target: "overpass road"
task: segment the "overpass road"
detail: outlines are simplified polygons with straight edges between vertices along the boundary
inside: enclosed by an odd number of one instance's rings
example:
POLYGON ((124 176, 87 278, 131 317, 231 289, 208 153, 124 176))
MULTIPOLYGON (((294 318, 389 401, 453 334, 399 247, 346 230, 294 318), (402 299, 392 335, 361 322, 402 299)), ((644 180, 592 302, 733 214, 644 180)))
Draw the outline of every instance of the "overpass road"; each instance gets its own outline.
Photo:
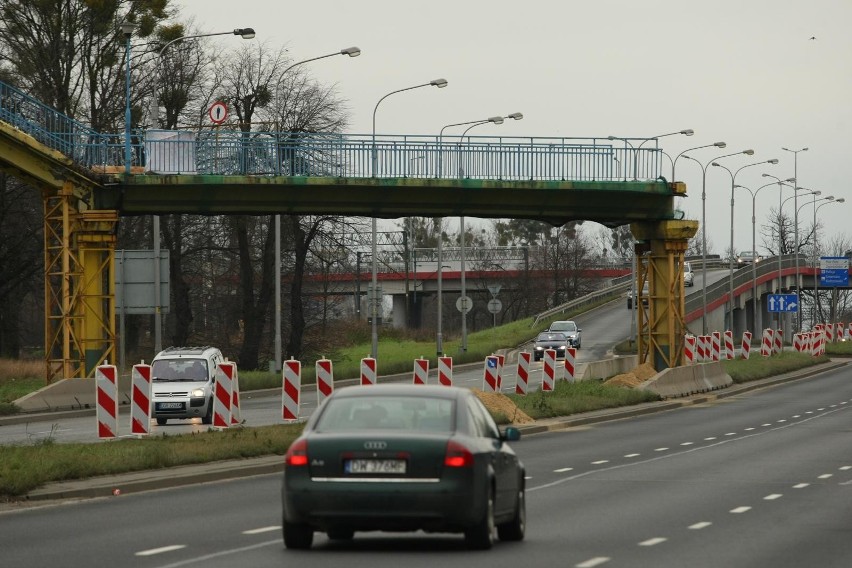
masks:
POLYGON ((848 566, 852 453, 848 435, 852 404, 851 372, 845 367, 800 381, 672 411, 567 430, 527 436, 512 445, 527 467, 527 539, 521 543, 498 543, 491 552, 473 554, 465 550, 462 537, 451 535, 364 533, 349 542, 331 541, 318 534, 313 551, 285 551, 280 536, 280 474, 275 474, 0 513, 0 545, 4 565, 83 567, 109 562, 128 568, 153 568, 297 565, 306 568, 341 564, 353 568, 468 566, 654 567, 658 568, 848 566))

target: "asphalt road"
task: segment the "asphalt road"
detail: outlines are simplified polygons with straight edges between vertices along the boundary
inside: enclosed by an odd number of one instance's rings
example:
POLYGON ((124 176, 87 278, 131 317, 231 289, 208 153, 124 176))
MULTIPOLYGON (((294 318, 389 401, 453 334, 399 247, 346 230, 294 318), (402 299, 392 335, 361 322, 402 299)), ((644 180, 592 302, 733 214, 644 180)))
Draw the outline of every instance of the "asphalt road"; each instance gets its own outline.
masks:
POLYGON ((0 548, 4 565, 81 567, 107 563, 128 567, 322 566, 337 565, 352 567, 509 566, 749 567, 849 566, 852 511, 848 506, 852 481, 852 443, 850 439, 852 383, 847 366, 805 380, 673 411, 568 430, 528 436, 513 445, 527 467, 528 537, 523 543, 498 543, 491 552, 468 552, 459 535, 358 534, 352 543, 331 542, 319 534, 311 552, 285 551, 280 536, 279 474, 1 513, 0 548))

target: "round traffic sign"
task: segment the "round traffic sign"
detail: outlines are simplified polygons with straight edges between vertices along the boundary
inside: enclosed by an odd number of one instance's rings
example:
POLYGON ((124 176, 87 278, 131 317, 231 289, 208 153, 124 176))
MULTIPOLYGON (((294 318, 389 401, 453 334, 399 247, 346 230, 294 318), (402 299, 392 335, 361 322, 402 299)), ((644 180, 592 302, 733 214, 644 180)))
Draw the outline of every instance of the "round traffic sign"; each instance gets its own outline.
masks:
POLYGON ((227 106, 224 102, 220 101, 215 101, 210 107, 208 113, 210 118, 213 123, 217 124, 221 124, 227 119, 229 111, 227 106))
POLYGON ((495 298, 490 300, 487 305, 487 308, 490 313, 495 314, 499 313, 502 309, 502 304, 501 300, 495 298))
POLYGON ((473 305, 472 299, 466 295, 458 298, 455 305, 457 310, 464 314, 468 313, 472 309, 473 305))

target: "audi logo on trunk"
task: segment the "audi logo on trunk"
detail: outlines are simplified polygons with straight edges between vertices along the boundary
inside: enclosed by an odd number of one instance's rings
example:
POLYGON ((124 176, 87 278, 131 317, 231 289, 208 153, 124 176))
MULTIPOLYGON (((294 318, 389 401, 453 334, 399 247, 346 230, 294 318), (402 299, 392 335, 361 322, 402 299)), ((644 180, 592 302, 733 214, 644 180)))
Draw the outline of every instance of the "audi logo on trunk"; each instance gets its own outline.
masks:
POLYGON ((382 450, 387 448, 387 442, 381 441, 369 441, 364 443, 364 448, 368 450, 382 450))

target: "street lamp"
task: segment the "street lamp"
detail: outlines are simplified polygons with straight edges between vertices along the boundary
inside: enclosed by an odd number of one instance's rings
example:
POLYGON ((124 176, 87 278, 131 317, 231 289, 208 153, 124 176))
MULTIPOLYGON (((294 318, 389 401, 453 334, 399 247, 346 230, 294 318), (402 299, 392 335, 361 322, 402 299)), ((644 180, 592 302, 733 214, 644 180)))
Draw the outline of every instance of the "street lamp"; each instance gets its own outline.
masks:
MULTIPOLYGON (((162 322, 160 288, 160 216, 155 214, 152 218, 152 225, 154 256, 154 299, 155 307, 154 320, 155 336, 154 340, 156 353, 162 349, 162 322)), ((244 39, 251 39, 255 37, 255 31, 251 28, 241 28, 226 32, 181 36, 166 43, 159 51, 156 68, 153 77, 152 91, 151 122, 154 128, 158 127, 159 104, 157 99, 160 75, 159 70, 159 64, 166 49, 173 44, 181 40, 229 34, 239 35, 244 39)))
POLYGON ((125 64, 126 70, 125 95, 125 174, 129 176, 131 172, 131 146, 130 142, 131 130, 130 82, 131 80, 131 38, 134 30, 137 26, 133 23, 126 21, 121 24, 121 31, 125 38, 125 64))
POLYGON ((672 172, 671 181, 674 182, 675 180, 675 169, 677 160, 681 157, 688 152, 700 149, 715 147, 722 149, 726 148, 726 144, 723 140, 712 144, 704 145, 697 147, 689 148, 679 153, 673 160, 670 158, 672 165, 672 172))
MULTIPOLYGON (((281 330, 282 326, 281 315, 281 274, 282 270, 281 261, 281 215, 277 213, 274 217, 275 257, 275 264, 274 268, 275 276, 274 328, 274 356, 276 373, 282 369, 282 335, 281 330)), ((351 57, 357 57, 362 51, 357 47, 350 47, 335 52, 304 60, 294 63, 285 69, 281 74, 282 77, 293 68, 302 64, 338 55, 347 55, 351 57)), ((246 28, 252 32, 252 38, 254 32, 250 28, 246 28)), ((241 30, 234 30, 235 34, 241 30)))
MULTIPOLYGON (((756 278, 756 274, 757 256, 755 255, 752 264, 752 323, 754 331, 758 331, 762 329, 761 322, 758 321, 758 314, 762 314, 757 308, 759 303, 757 295, 756 278)), ((769 186, 776 185, 772 182, 763 185, 754 190, 742 185, 736 185, 735 187, 746 189, 752 196, 752 251, 756 252, 756 197, 760 190, 769 186)))
MULTIPOLYGON (((159 50, 158 63, 161 59, 166 49, 173 44, 182 40, 223 35, 233 35, 240 36, 244 39, 253 39, 256 35, 253 28, 240 28, 230 31, 182 36, 169 41, 159 50)), ((151 122, 154 128, 158 127, 159 105, 157 98, 159 87, 159 67, 156 68, 153 78, 152 93, 151 122)))
MULTIPOLYGON (((841 203, 845 202, 845 198, 835 199, 832 195, 824 199, 826 202, 814 207, 813 227, 814 237, 814 251, 813 255, 814 269, 814 312, 815 314, 819 313, 818 290, 818 283, 819 281, 816 270, 817 264, 817 246, 818 242, 817 237, 817 232, 816 215, 818 210, 822 207, 831 203, 841 203)), ((832 321, 833 319, 835 294, 832 294, 832 301, 829 316, 832 321)))
MULTIPOLYGON (((376 317, 377 313, 377 245, 376 241, 377 237, 377 224, 376 217, 373 215, 371 228, 372 236, 372 241, 371 278, 372 286, 371 309, 372 322, 371 329, 371 358, 377 358, 378 342, 378 337, 376 317)), ((376 127, 376 113, 379 106, 384 99, 394 94, 419 88, 429 86, 434 86, 440 88, 446 87, 448 83, 447 79, 439 78, 429 82, 393 91, 381 97, 375 106, 372 117, 372 142, 371 177, 377 178, 376 127)))
POLYGON ((633 160, 634 164, 634 180, 638 179, 638 152, 644 144, 652 140, 658 140, 659 138, 676 135, 683 135, 690 136, 694 135, 694 130, 690 129, 686 129, 678 131, 662 134, 647 138, 640 143, 638 147, 634 147, 626 138, 613 136, 608 136, 607 140, 621 140, 632 147, 634 158, 633 160))
MULTIPOLYGON (((819 207, 835 200, 834 196, 827 196, 819 199, 815 198, 820 194, 819 190, 815 192, 812 192, 814 196, 812 200, 813 214, 813 229, 812 260, 814 268, 814 289, 813 312, 813 319, 812 324, 816 322, 817 306, 817 276, 816 272, 817 258, 817 241, 816 218, 816 212, 819 207), (822 201, 826 202, 817 207, 816 203, 822 201)), ((807 203, 803 203, 803 205, 798 208, 799 210, 807 206, 807 203)))
MULTIPOLYGON (((769 177, 775 179, 779 188, 779 202, 777 227, 778 233, 778 293, 781 293, 782 279, 782 261, 781 257, 783 252, 782 233, 782 204, 783 188, 786 184, 779 178, 773 175, 764 172, 761 177, 769 177)), ((795 178, 789 178, 785 181, 792 183, 795 182, 795 178)), ((779 311, 778 321, 780 325, 780 313, 779 311)))
MULTIPOLYGON (((798 221, 798 206, 795 190, 794 192, 794 239, 795 267, 796 289, 798 294, 800 287, 799 262, 798 254, 799 250, 798 221)), ((799 185, 797 169, 797 161, 798 153, 808 151, 807 146, 798 150, 791 150, 782 146, 782 150, 793 153, 794 157, 794 173, 795 185, 799 185)), ((800 302, 797 302, 797 331, 801 332, 802 328, 800 302)))
MULTIPOLYGON (((773 165, 778 163, 778 159, 771 159, 745 165, 733 172, 728 168, 716 162, 711 163, 713 166, 722 168, 728 172, 731 177, 730 223, 730 247, 729 270, 729 329, 734 330, 734 322, 733 318, 734 306, 734 288, 733 281, 734 259, 734 194, 735 180, 738 173, 742 170, 746 168, 767 163, 773 165)), ((752 254, 756 254, 756 251, 752 250, 752 254)))
POLYGON ((698 163, 702 170, 702 216, 701 220, 702 242, 702 277, 703 281, 702 288, 702 334, 707 335, 707 323, 706 319, 707 305, 707 297, 706 293, 707 281, 707 273, 706 269, 707 259, 706 228, 705 220, 706 218, 706 171, 708 165, 724 158, 742 154, 747 155, 753 155, 754 149, 748 149, 743 151, 720 156, 711 160, 707 163, 703 164, 696 159, 684 154, 683 157, 698 163))

